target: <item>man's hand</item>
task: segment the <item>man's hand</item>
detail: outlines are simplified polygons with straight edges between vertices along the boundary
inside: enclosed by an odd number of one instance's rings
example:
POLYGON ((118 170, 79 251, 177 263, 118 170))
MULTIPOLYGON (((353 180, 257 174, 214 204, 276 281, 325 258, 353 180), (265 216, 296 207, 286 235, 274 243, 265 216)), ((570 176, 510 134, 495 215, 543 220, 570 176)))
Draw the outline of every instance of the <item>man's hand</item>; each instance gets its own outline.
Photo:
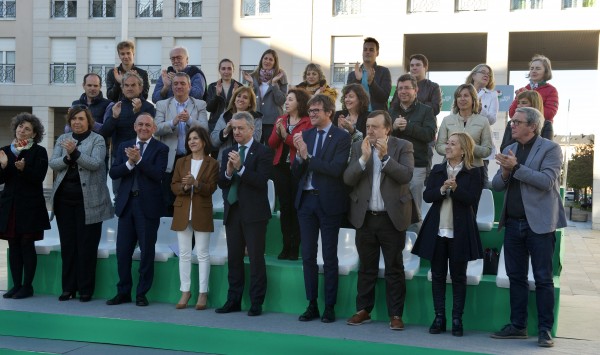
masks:
POLYGON ((235 151, 231 151, 228 155, 228 163, 231 162, 233 167, 236 171, 239 171, 241 169, 242 165, 241 157, 240 156, 239 152, 235 151))
POLYGON ((367 70, 368 78, 367 76, 368 84, 370 85, 372 84, 375 76, 375 70, 372 66, 371 68, 368 68, 367 70))
POLYGON ((118 119, 120 115, 121 111, 121 107, 122 105, 121 101, 120 101, 113 105, 112 110, 112 116, 114 119, 118 119))
POLYGON ((372 153, 371 144, 367 136, 363 141, 361 145, 361 150, 362 154, 360 159, 364 162, 368 162, 370 158, 372 153))
POLYGON ((355 77, 357 81, 361 81, 362 79, 362 71, 360 67, 360 63, 358 62, 356 62, 354 66, 354 69, 355 77))
POLYGON ((128 158, 128 160, 131 165, 135 165, 141 160, 141 156, 139 148, 135 146, 131 146, 133 147, 129 147, 125 148, 125 153, 128 158))
POLYGON ((296 133, 293 138, 294 145, 297 149, 297 153, 302 159, 306 160, 308 156, 308 153, 307 146, 303 139, 302 134, 303 133, 296 133))
POLYGON ((182 112, 177 115, 176 116, 173 120, 173 126, 177 126, 180 121, 182 122, 186 122, 189 120, 190 116, 187 110, 185 108, 182 112))
POLYGON ((123 76, 120 73, 118 69, 118 67, 114 67, 116 68, 113 68, 113 72, 115 80, 115 81, 119 86, 121 85, 123 76))
POLYGON ((168 73, 167 70, 163 69, 162 71, 161 69, 161 75, 163 82, 164 87, 170 87, 171 85, 171 80, 173 76, 172 73, 168 73))
POLYGON ((375 143, 375 147, 377 148, 378 152, 378 156, 380 160, 387 154, 388 150, 387 151, 388 143, 387 137, 383 137, 385 138, 378 138, 375 143))
POLYGON ((137 113, 141 110, 142 104, 142 103, 141 99, 137 98, 133 98, 135 99, 132 99, 133 112, 136 113, 137 113))
POLYGON ((398 130, 403 131, 405 130, 407 125, 407 121, 404 117, 400 116, 394 120, 393 128, 398 130))
POLYGON ((513 152, 509 150, 507 155, 503 154, 496 154, 495 158, 496 162, 502 169, 502 176, 505 180, 509 177, 512 170, 518 163, 516 157, 513 152))

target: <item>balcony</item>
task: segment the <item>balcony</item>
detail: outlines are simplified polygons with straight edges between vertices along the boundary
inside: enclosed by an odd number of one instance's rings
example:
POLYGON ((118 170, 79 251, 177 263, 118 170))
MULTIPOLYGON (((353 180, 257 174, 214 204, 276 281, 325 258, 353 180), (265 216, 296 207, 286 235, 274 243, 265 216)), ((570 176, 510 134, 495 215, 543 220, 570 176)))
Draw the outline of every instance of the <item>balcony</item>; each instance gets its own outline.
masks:
POLYGON ((414 13, 435 12, 439 12, 441 8, 441 0, 409 0, 407 4, 408 8, 408 13, 414 13))
POLYGON ((536 10, 543 9, 543 0, 511 0, 511 11, 528 10, 536 10))
POLYGON ((137 0, 136 7, 136 17, 141 18, 161 18, 163 9, 163 0, 137 0))
POLYGON ((88 67, 88 73, 93 73, 98 74, 101 78, 103 83, 106 83, 106 75, 108 71, 113 70, 114 66, 115 65, 109 64, 89 64, 88 67))
POLYGON ((89 13, 90 18, 114 18, 116 11, 116 0, 90 0, 90 15, 89 13))
POLYGON ((242 0, 242 17, 249 17, 266 16, 270 15, 270 0, 242 0))
POLYGON ((10 1, 0 0, 0 19, 15 19, 16 17, 16 1, 10 1))
POLYGON ((488 0, 457 0, 456 3, 456 12, 482 11, 487 11, 488 9, 488 0))
POLYGON ((333 16, 356 15, 361 13, 361 0, 335 0, 334 3, 333 16))
POLYGON ((203 1, 195 0, 177 0, 176 5, 176 17, 183 18, 198 18, 202 17, 202 5, 203 1))
POLYGON ((14 83, 15 81, 15 64, 0 64, 0 83, 14 83))
POLYGON ((73 18, 77 17, 77 1, 63 0, 52 0, 51 3, 51 18, 73 18))
POLYGON ((51 63, 50 66, 50 84, 75 84, 75 79, 76 63, 51 63))
POLYGON ((151 85, 156 84, 157 80, 161 77, 161 73, 162 69, 161 65, 140 65, 136 64, 136 66, 143 70, 147 71, 149 80, 151 85))

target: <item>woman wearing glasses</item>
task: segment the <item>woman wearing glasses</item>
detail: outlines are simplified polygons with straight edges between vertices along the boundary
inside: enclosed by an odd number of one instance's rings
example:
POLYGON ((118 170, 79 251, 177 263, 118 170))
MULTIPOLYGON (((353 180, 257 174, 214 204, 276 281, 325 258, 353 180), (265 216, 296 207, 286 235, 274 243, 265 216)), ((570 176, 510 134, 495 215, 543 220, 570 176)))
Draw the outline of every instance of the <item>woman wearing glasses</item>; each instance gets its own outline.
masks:
POLYGON ((468 261, 483 258, 483 252, 473 207, 477 205, 480 193, 481 179, 480 170, 473 165, 475 145, 470 135, 463 132, 451 133, 445 145, 445 154, 446 162, 433 166, 423 196, 424 201, 432 204, 424 220, 412 252, 420 257, 431 261, 432 290, 435 318, 429 330, 430 334, 438 334, 446 331, 446 314, 445 305, 446 283, 448 268, 452 281, 453 304, 452 315, 452 336, 463 336, 462 318, 466 296, 466 274, 468 261))
POLYGON ((107 183, 105 162, 106 149, 104 137, 92 131, 94 123, 90 110, 78 105, 69 110, 66 120, 72 132, 63 134, 57 139, 49 166, 57 173, 52 192, 52 204, 56 218, 60 237, 62 265, 62 293, 58 299, 63 302, 75 297, 78 292, 81 303, 91 301, 95 286, 96 264, 98 247, 101 235, 102 221, 112 218, 113 214, 107 183))

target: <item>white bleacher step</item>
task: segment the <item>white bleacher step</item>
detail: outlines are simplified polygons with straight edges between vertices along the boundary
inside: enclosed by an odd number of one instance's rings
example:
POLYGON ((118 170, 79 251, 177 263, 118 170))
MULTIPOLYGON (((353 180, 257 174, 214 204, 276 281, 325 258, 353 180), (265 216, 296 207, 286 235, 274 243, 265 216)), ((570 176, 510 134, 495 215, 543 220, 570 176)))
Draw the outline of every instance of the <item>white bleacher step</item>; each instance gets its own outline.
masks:
MULTIPOLYGON (((341 275, 348 275, 351 271, 355 271, 358 267, 359 259, 355 244, 355 236, 356 232, 355 229, 345 228, 340 228, 338 236, 338 249, 337 253, 338 259, 338 273, 341 275)), ((324 262, 322 252, 321 236, 319 233, 318 243, 317 264, 319 268, 319 272, 323 273, 324 269, 323 268, 324 262)))
POLYGON ((50 223, 51 229, 44 231, 44 238, 41 240, 35 242, 36 254, 49 254, 53 251, 60 251, 60 240, 59 233, 54 213, 49 211, 48 214, 50 219, 51 219, 50 223))
MULTIPOLYGON (((473 260, 468 262, 467 269, 467 285, 477 285, 480 283, 483 273, 483 259, 473 260)), ((451 284, 452 280, 448 269, 448 271, 446 282, 451 284)), ((432 279, 431 270, 430 268, 427 275, 429 281, 433 280, 432 279)))
POLYGON ((488 189, 483 189, 482 192, 478 207, 477 215, 476 218, 479 231, 490 231, 493 229, 494 223, 495 206, 492 192, 488 189))

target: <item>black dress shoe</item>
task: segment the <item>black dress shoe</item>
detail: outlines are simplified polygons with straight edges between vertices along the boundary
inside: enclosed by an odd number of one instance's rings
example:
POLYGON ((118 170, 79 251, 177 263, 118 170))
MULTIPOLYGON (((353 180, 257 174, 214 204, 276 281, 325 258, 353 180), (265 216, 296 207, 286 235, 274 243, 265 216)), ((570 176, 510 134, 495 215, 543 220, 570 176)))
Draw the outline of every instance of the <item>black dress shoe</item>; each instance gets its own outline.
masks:
POLYGON ((463 335, 463 327, 462 320, 459 318, 453 318, 452 323, 452 334, 453 336, 462 337, 463 335))
POLYGON ((277 258, 280 260, 287 260, 289 257, 289 252, 286 250, 284 250, 280 252, 277 258))
POLYGON ((332 323, 336 321, 334 307, 332 306, 326 306, 326 307, 321 318, 321 321, 324 323, 332 323))
POLYGON ((251 308, 250 309, 247 314, 249 315, 247 316, 258 316, 262 314, 262 306, 259 304, 252 304, 251 308))
POLYGON ((116 296, 111 299, 107 300, 106 303, 108 305, 119 305, 123 303, 127 303, 131 302, 131 296, 127 294, 117 294, 116 296))
POLYGON ((67 301, 76 297, 76 293, 74 292, 63 292, 58 298, 59 301, 67 301))
POLYGON ((79 297, 80 302, 90 302, 92 298, 92 296, 90 295, 80 295, 80 299, 79 297))
POLYGON ((305 312, 299 316, 299 321, 304 321, 302 322, 309 321, 319 318, 320 314, 317 303, 310 303, 305 312))
POLYGON ((436 314, 436 316, 432 324, 429 329, 429 333, 432 334, 439 334, 446 331, 446 319, 444 315, 442 314, 436 314))
POLYGON ((237 312, 241 311, 241 306, 240 302, 236 302, 229 300, 227 300, 225 304, 220 308, 215 309, 215 312, 218 313, 222 314, 226 313, 237 312))
POLYGON ((137 296, 136 297, 136 306, 144 307, 149 305, 149 302, 145 295, 139 295, 137 296))
POLYGON ((33 287, 31 286, 23 286, 11 297, 14 299, 22 299, 27 298, 33 296, 33 287))
POLYGON ((14 286, 13 288, 8 291, 4 294, 3 293, 3 298, 7 299, 11 298, 20 290, 21 286, 14 286))

